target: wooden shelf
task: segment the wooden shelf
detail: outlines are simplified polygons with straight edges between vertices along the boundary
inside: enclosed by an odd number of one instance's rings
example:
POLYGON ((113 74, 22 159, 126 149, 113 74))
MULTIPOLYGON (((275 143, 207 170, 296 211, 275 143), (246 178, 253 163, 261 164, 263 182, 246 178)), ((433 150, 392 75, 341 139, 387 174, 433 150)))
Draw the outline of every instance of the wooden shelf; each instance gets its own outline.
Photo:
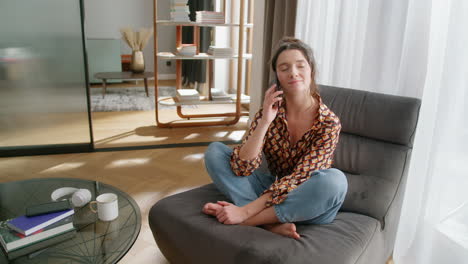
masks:
MULTIPOLYGON (((192 56, 176 55, 174 53, 170 52, 158 52, 156 56, 162 59, 170 59, 191 60, 198 60, 203 59, 201 60, 220 59, 238 59, 238 55, 228 56, 217 56, 211 55, 204 53, 200 53, 197 55, 192 56)), ((241 57, 244 59, 252 59, 252 54, 245 54, 241 57)))
MULTIPOLYGON (((240 25, 241 24, 221 23, 208 23, 188 22, 177 21, 165 20, 158 20, 157 19, 156 24, 161 25, 165 25, 170 26, 168 25, 177 26, 190 26, 209 27, 239 27, 240 25)), ((253 24, 244 24, 244 28, 253 28, 253 24)))
MULTIPOLYGON (((174 106, 193 105, 197 105, 218 104, 235 104, 237 100, 232 99, 228 100, 208 100, 207 97, 202 96, 201 95, 200 100, 188 101, 179 101, 177 97, 171 97, 161 98, 158 100, 159 104, 167 106, 174 106)), ((250 102, 250 98, 244 98, 246 99, 241 99, 241 104, 249 104, 250 102)))
MULTIPOLYGON (((230 8, 239 8, 239 13, 236 17, 240 24, 230 23, 201 23, 186 21, 157 20, 158 7, 158 0, 153 0, 154 46, 154 62, 155 72, 157 72, 159 60, 175 60, 176 68, 176 89, 182 89, 182 60, 207 60, 207 64, 209 76, 208 81, 208 86, 211 90, 213 80, 214 70, 213 65, 215 59, 226 59, 230 60, 237 59, 237 86, 235 99, 219 100, 209 100, 210 96, 205 97, 200 100, 194 101, 186 101, 180 102, 176 97, 170 97, 162 99, 158 98, 157 73, 155 75, 156 123, 158 127, 183 127, 202 126, 225 125, 232 125, 237 123, 241 117, 250 114, 242 110, 242 104, 246 104, 250 103, 250 98, 246 98, 242 96, 243 74, 250 74, 250 72, 245 72, 242 65, 247 64, 248 66, 253 55, 245 52, 244 35, 249 35, 254 25, 244 23, 245 0, 238 0, 240 7, 234 7, 233 1, 230 8), (200 27, 228 27, 233 35, 236 27, 240 28, 237 30, 238 36, 237 55, 229 56, 216 56, 203 53, 199 53, 200 31, 200 27), (187 56, 171 53, 173 52, 158 52, 158 30, 159 26, 174 26, 176 30, 175 48, 182 46, 182 32, 183 26, 193 26, 193 45, 195 45, 197 55, 191 56, 187 56), (208 104, 235 104, 235 111, 226 113, 197 113, 195 110, 190 113, 182 113, 188 109, 183 109, 183 105, 206 105, 208 104), (159 121, 159 105, 175 106, 178 116, 183 119, 202 118, 202 120, 194 121, 189 123, 163 122, 159 121), (205 121, 204 118, 216 118, 212 121, 205 121), (216 120, 222 118, 224 120, 216 120)), ((224 14, 226 6, 224 2, 223 7, 224 14)), ((234 48, 234 44, 232 40, 230 46, 234 48)), ((248 20, 251 24, 252 19, 248 20)), ((234 80, 235 76, 230 78, 234 80)))

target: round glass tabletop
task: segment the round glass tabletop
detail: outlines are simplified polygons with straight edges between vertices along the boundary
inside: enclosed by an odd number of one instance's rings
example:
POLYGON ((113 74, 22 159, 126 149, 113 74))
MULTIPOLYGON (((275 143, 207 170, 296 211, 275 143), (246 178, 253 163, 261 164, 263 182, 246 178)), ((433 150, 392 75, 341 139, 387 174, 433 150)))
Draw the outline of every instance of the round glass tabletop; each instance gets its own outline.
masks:
MULTIPOLYGON (((50 195, 55 190, 62 187, 84 188, 91 191, 93 200, 101 193, 115 193, 118 197, 119 214, 117 219, 107 222, 99 220, 96 214, 91 211, 88 205, 81 207, 76 207, 73 219, 76 235, 69 239, 31 254, 14 259, 11 263, 115 263, 123 257, 133 245, 138 236, 141 226, 141 216, 139 207, 129 195, 113 186, 89 180, 66 178, 48 178, 44 179, 34 179, 4 183, 0 183, 0 221, 11 219, 25 214, 25 209, 30 206, 51 201, 50 195)), ((0 263, 9 263, 4 251, 0 249, 0 263)))

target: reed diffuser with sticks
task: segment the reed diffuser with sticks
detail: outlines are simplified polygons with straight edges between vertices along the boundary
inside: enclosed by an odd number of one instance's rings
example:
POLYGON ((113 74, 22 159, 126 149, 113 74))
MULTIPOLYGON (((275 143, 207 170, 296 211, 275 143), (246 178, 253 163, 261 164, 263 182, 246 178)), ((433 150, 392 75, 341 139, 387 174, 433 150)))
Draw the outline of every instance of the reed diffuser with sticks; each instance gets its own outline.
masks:
POLYGON ((130 67, 130 70, 135 73, 140 73, 144 72, 145 68, 143 53, 142 51, 147 44, 153 32, 152 28, 141 28, 140 31, 133 31, 130 27, 120 28, 120 31, 124 40, 129 46, 132 50, 132 55, 130 67))

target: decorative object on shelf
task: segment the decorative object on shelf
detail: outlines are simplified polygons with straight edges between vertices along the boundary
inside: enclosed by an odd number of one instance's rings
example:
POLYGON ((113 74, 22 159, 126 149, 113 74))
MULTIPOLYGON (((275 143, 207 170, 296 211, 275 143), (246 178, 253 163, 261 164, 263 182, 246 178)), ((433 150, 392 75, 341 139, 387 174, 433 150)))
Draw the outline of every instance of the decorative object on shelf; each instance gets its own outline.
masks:
POLYGON ((141 28, 140 31, 133 31, 131 28, 127 27, 125 28, 121 28, 120 30, 122 37, 132 50, 131 60, 130 65, 130 70, 135 73, 140 73, 144 72, 145 68, 144 57, 142 51, 147 44, 149 39, 154 31, 150 28, 141 28))
POLYGON ((170 13, 171 19, 172 21, 185 22, 190 22, 190 17, 189 19, 190 12, 189 7, 187 4, 187 0, 171 0, 171 9, 170 13))
POLYGON ((225 91, 221 90, 222 89, 211 88, 211 99, 215 101, 224 101, 231 100, 231 95, 226 94, 225 91))
POLYGON ((193 89, 177 89, 176 92, 176 97, 177 97, 179 101, 199 101, 200 99, 200 95, 197 90, 193 89))
POLYGON ((233 56, 233 49, 230 47, 224 47, 210 46, 207 52, 207 54, 217 56, 222 56, 229 57, 233 56))
POLYGON ((132 53, 132 57, 130 66, 130 70, 134 73, 143 73, 145 69, 144 59, 143 52, 141 51, 133 51, 132 53))
POLYGON ((192 56, 196 55, 196 45, 194 44, 181 44, 181 46, 177 47, 177 54, 184 56, 192 56))
POLYGON ((225 15, 223 12, 205 11, 196 11, 196 22, 201 23, 207 23, 220 24, 224 24, 225 22, 225 15))
POLYGON ((123 54, 122 53, 121 58, 122 71, 130 71, 131 58, 131 54, 123 54))

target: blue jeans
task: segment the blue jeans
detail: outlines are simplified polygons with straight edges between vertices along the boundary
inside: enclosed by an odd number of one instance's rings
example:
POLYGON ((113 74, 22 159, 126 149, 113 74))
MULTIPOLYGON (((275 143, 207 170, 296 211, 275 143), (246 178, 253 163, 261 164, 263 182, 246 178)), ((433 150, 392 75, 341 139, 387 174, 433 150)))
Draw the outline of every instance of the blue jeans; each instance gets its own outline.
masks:
MULTIPOLYGON (((293 222, 301 224, 326 224, 333 221, 344 200, 348 186, 346 176, 339 169, 330 169, 314 171, 308 180, 289 193, 286 199, 280 204, 274 206, 275 213, 280 222, 284 223, 293 222)), ((237 206, 243 206, 257 199, 275 180, 275 176, 273 176, 265 166, 261 166, 250 175, 243 177, 236 176, 231 169, 230 158, 232 152, 231 148, 219 142, 214 142, 209 145, 205 155, 205 166, 216 187, 237 206)))

